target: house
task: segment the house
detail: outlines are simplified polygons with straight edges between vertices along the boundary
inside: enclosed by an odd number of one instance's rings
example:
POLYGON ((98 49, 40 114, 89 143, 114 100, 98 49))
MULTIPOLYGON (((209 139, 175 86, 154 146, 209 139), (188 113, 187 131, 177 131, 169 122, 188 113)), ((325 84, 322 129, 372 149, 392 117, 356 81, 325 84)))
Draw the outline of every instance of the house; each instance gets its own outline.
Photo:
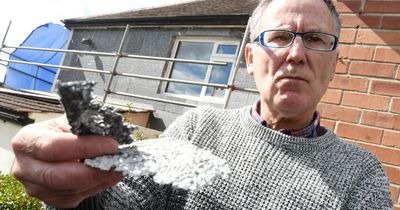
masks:
POLYGON ((155 8, 146 9, 89 17, 62 20, 66 27, 71 30, 72 34, 68 49, 110 53, 117 53, 121 47, 120 54, 125 55, 118 58, 107 55, 69 53, 65 56, 63 65, 108 71, 112 71, 115 67, 117 73, 135 75, 131 76, 116 75, 110 80, 110 74, 104 74, 89 72, 79 72, 63 69, 58 76, 59 81, 82 80, 93 80, 98 83, 95 89, 96 95, 103 97, 105 92, 118 93, 128 93, 129 95, 110 94, 107 98, 123 100, 133 105, 140 104, 149 104, 154 107, 155 111, 149 122, 149 127, 158 130, 163 130, 178 116, 193 106, 205 105, 232 108, 239 107, 253 103, 257 96, 254 92, 242 91, 230 91, 226 89, 168 81, 168 79, 176 80, 188 80, 200 83, 212 83, 239 88, 255 88, 253 78, 247 77, 243 57, 237 61, 241 46, 248 40, 242 41, 251 12, 257 4, 258 0, 202 0, 155 8), (226 65, 210 65, 172 61, 157 60, 153 57, 197 60, 224 63, 226 65), (137 75, 167 79, 163 80, 145 79, 137 75), (236 63, 238 67, 236 76, 234 72, 236 63), (104 91, 109 84, 110 90, 104 91), (175 103, 165 103, 171 100, 175 103), (157 100, 148 100, 149 97, 157 100), (188 104, 192 106, 186 106, 181 104, 188 104))

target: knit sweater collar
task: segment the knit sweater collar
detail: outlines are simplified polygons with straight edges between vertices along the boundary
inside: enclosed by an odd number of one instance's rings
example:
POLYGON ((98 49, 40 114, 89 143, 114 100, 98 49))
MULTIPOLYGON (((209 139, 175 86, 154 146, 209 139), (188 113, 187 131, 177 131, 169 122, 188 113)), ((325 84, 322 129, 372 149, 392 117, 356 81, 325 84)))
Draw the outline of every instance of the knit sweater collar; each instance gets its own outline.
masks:
POLYGON ((322 128, 326 130, 325 134, 321 136, 313 138, 296 137, 287 135, 275 130, 265 127, 258 123, 251 117, 250 112, 251 107, 246 107, 241 110, 241 121, 245 131, 247 131, 249 135, 266 141, 274 145, 287 149, 294 151, 303 152, 307 151, 310 152, 315 151, 322 150, 335 143, 339 141, 338 137, 330 130, 326 128, 321 126, 322 128))
MULTIPOLYGON (((321 136, 325 133, 325 129, 321 128, 320 123, 320 115, 317 110, 314 114, 312 122, 307 126, 303 128, 299 129, 292 129, 284 128, 279 130, 279 132, 293 136, 310 138, 314 137, 321 136)), ((271 128, 270 126, 265 119, 262 118, 260 114, 261 110, 261 101, 259 98, 252 107, 250 113, 253 119, 257 122, 263 125, 263 126, 271 128)))

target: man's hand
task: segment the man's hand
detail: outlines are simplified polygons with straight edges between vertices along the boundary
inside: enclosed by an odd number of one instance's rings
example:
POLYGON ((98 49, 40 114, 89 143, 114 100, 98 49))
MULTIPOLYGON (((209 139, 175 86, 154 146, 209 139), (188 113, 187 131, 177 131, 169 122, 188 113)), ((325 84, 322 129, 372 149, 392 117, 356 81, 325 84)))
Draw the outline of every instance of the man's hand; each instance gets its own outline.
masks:
POLYGON ((56 207, 65 208, 75 207, 83 200, 118 183, 123 178, 121 173, 102 171, 88 167, 78 161, 81 159, 94 157, 99 155, 116 153, 118 144, 116 141, 109 137, 97 136, 77 136, 69 132, 70 128, 65 116, 56 119, 26 126, 20 130, 12 140, 12 146, 16 157, 12 173, 25 187, 28 194, 38 198, 46 203, 56 207))

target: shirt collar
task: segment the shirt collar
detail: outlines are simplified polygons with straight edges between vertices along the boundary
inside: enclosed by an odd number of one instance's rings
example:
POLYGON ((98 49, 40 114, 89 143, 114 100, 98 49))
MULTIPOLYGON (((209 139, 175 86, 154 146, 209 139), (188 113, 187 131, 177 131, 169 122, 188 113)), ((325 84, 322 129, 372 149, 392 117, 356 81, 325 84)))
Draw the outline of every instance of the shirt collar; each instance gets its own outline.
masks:
MULTIPOLYGON (((323 129, 320 125, 320 116, 319 112, 316 111, 313 116, 313 120, 307 127, 299 129, 282 129, 278 130, 279 132, 292 136, 299 137, 312 138, 316 137, 321 136, 325 133, 323 129)), ((260 116, 260 112, 261 108, 260 109, 261 101, 257 100, 254 104, 251 109, 251 116, 255 121, 268 128, 270 128, 270 127, 266 121, 260 116)))

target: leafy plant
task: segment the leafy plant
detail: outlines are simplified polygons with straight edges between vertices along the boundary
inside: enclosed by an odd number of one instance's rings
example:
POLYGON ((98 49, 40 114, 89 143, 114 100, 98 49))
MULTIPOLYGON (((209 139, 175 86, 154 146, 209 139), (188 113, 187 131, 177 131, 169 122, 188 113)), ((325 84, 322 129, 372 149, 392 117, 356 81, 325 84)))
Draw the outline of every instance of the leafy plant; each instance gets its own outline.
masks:
POLYGON ((134 108, 134 107, 133 103, 128 103, 127 106, 128 108, 128 112, 132 112, 134 108))
POLYGON ((138 141, 147 139, 150 137, 145 136, 143 132, 137 131, 134 133, 134 139, 138 141))
POLYGON ((43 210, 41 201, 26 194, 25 190, 22 184, 13 177, 8 175, 4 175, 0 174, 0 209, 3 210, 43 210))

